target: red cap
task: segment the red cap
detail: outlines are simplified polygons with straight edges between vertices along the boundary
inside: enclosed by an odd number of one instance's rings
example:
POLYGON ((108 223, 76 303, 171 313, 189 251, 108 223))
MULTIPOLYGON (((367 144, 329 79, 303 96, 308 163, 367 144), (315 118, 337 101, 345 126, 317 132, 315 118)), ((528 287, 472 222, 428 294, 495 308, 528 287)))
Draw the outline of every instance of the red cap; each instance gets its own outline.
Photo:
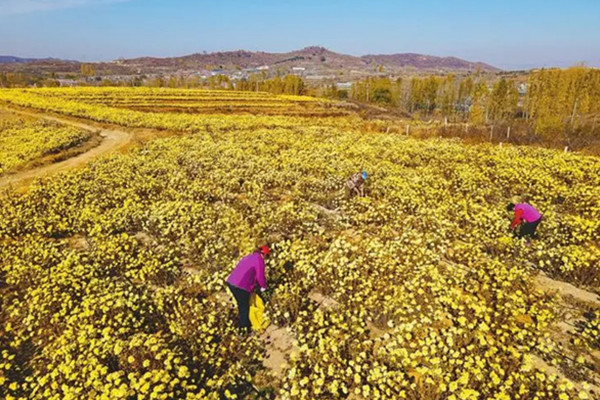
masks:
POLYGON ((263 246, 260 248, 260 252, 265 255, 271 254, 269 253, 271 252, 268 246, 263 246))

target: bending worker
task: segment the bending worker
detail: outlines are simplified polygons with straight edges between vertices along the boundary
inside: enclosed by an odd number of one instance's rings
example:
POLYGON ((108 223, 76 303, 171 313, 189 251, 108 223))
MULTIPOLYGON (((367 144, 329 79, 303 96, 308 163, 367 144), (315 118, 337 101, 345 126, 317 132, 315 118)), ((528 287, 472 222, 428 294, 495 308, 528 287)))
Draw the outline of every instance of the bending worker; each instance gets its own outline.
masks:
POLYGON ((227 284, 238 305, 239 315, 239 327, 242 332, 249 332, 251 325, 249 317, 250 299, 251 294, 258 284, 262 293, 266 289, 265 268, 264 258, 271 252, 268 246, 262 246, 252 253, 242 258, 227 279, 227 284))
POLYGON ((526 203, 519 203, 517 204, 509 203, 507 207, 507 211, 514 211, 514 217, 509 229, 514 231, 517 226, 522 225, 517 236, 521 238, 526 236, 533 237, 538 226, 542 219, 542 216, 536 208, 526 203))
POLYGON ((364 196, 364 184, 367 178, 367 172, 363 170, 362 172, 359 172, 353 175, 346 181, 346 185, 350 191, 350 195, 356 194, 362 197, 364 196))

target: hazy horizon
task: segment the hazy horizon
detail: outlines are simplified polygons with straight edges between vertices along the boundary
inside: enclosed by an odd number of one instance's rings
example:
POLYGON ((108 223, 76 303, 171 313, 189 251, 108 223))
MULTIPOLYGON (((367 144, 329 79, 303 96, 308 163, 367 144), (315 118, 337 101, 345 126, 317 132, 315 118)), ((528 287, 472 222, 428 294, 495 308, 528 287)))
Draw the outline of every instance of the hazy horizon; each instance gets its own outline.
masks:
POLYGON ((130 0, 0 0, 0 54, 28 58, 50 57, 83 61, 109 61, 120 58, 185 56, 194 53, 243 50, 283 53, 311 46, 322 46, 334 52, 360 56, 369 54, 417 53, 443 57, 452 56, 475 62, 483 62, 507 70, 547 67, 564 67, 583 62, 589 66, 600 67, 600 3, 588 0, 546 2, 535 0, 524 3, 514 0, 503 1, 499 4, 483 4, 470 0, 457 1, 451 4, 438 0, 427 0, 418 4, 387 1, 361 1, 345 2, 334 0, 323 4, 312 0, 301 2, 256 1, 252 3, 184 1, 130 0))

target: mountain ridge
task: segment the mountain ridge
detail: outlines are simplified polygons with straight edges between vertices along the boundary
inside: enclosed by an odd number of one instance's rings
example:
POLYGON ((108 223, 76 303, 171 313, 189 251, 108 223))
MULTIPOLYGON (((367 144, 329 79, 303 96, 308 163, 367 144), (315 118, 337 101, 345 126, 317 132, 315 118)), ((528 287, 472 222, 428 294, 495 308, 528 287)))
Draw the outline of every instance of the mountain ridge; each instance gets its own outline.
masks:
POLYGON ((367 76, 384 75, 455 73, 471 73, 478 70, 495 73, 502 70, 489 64, 464 60, 457 57, 442 57, 413 53, 373 54, 357 56, 335 52, 320 46, 310 46, 301 49, 283 53, 274 53, 259 51, 238 50, 207 53, 196 53, 175 57, 142 57, 101 62, 85 62, 52 58, 28 58, 4 55, 0 57, 0 70, 11 72, 22 72, 35 74, 46 73, 79 73, 81 64, 92 64, 101 75, 117 75, 121 76, 147 74, 153 75, 198 74, 205 76, 221 73, 236 79, 247 77, 252 73, 263 72, 269 76, 293 73, 310 80, 333 80, 344 81, 360 79, 367 76))
POLYGON ((9 55, 0 55, 0 64, 10 64, 8 63, 15 64, 21 63, 42 62, 54 62, 52 61, 61 62, 73 62, 75 61, 55 58, 50 57, 40 58, 32 58, 20 57, 9 55))
POLYGON ((29 58, 25 58, 8 55, 0 55, 0 63, 18 63, 29 62, 38 60, 39 59, 29 58))
POLYGON ((366 69, 374 63, 392 70, 405 68, 455 70, 475 70, 480 69, 485 71, 496 72, 502 69, 480 61, 469 61, 454 56, 444 57, 413 53, 375 54, 356 56, 335 52, 320 46, 309 46, 302 49, 281 53, 275 53, 260 51, 254 52, 242 49, 222 52, 198 53, 175 57, 142 57, 118 60, 121 63, 127 65, 162 66, 166 67, 173 66, 218 66, 226 68, 238 67, 247 68, 265 66, 294 64, 298 67, 309 65, 323 65, 332 68, 351 68, 366 69))

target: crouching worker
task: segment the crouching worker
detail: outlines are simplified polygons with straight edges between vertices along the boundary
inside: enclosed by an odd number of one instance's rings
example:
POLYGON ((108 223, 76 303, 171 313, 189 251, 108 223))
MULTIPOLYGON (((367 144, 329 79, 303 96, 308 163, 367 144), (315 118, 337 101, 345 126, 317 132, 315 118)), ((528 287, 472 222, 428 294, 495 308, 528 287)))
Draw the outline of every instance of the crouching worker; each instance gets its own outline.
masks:
POLYGON ((535 234, 537 227, 542 220, 542 216, 536 208, 526 203, 520 203, 516 204, 510 203, 507 206, 507 211, 514 211, 514 217, 509 229, 514 231, 516 227, 520 225, 520 229, 516 236, 520 238, 527 237, 533 238, 535 234))
POLYGON ((227 279, 227 284, 238 305, 239 315, 239 330, 245 333, 250 331, 251 325, 249 315, 251 294, 258 283, 261 291, 266 290, 265 267, 264 259, 270 252, 269 246, 262 246, 254 252, 242 258, 227 279))
POLYGON ((362 171, 357 173, 353 175, 346 181, 346 185, 350 192, 350 196, 357 195, 364 197, 364 184, 368 176, 366 171, 362 171))

